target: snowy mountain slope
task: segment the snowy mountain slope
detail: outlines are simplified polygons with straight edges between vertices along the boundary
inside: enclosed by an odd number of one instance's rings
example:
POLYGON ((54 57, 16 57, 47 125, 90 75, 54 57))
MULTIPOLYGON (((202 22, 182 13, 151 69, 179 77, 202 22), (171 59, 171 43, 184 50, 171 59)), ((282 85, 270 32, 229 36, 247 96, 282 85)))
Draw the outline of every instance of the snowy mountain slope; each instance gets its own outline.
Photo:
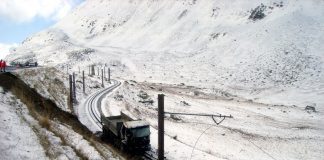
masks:
POLYGON ((323 148, 321 147, 324 143, 323 135, 324 131, 322 125, 324 123, 323 114, 318 112, 306 111, 302 108, 294 106, 268 105, 246 101, 241 101, 232 96, 233 100, 212 97, 215 95, 204 95, 196 88, 179 85, 164 85, 147 83, 143 83, 132 81, 125 81, 115 94, 104 100, 105 115, 117 115, 122 111, 126 110, 137 117, 144 119, 150 122, 152 127, 151 144, 153 148, 157 148, 157 112, 158 104, 156 100, 158 95, 162 92, 165 96, 165 112, 172 112, 199 113, 220 113, 234 116, 234 119, 229 118, 225 119, 220 125, 215 125, 211 117, 203 117, 176 115, 171 116, 166 113, 165 122, 165 152, 167 159, 231 159, 260 159, 264 160, 269 159, 285 159, 289 160, 304 159, 323 159, 323 148), (191 92, 195 92, 200 94, 191 94, 191 92), (144 103, 151 101, 152 99, 152 103, 144 103))
POLYGON ((83 66, 94 63, 109 64, 115 64, 115 70, 120 77, 145 81, 172 83, 180 83, 211 88, 222 88, 238 95, 272 103, 284 103, 302 105, 313 103, 323 106, 324 102, 320 97, 324 95, 323 54, 324 47, 320 44, 324 41, 324 2, 320 0, 293 0, 271 1, 261 0, 243 1, 237 0, 233 1, 193 0, 138 0, 124 1, 112 0, 108 1, 100 0, 88 0, 79 6, 75 11, 51 28, 28 39, 11 54, 7 59, 32 58, 37 59, 41 64, 52 65, 68 63, 75 67, 79 65, 83 66), (259 18, 250 14, 260 9, 259 16, 264 14, 264 18, 259 18))
MULTIPOLYGON (((74 117, 60 109, 48 102, 46 97, 42 97, 37 94, 25 84, 20 82, 9 74, 1 74, 0 101, 1 127, 0 126, 1 142, 1 150, 0 154, 3 159, 119 159, 116 155, 109 151, 109 147, 102 146, 101 141, 94 139, 87 129, 74 117)), ((42 86, 47 80, 39 81, 38 86, 42 86)), ((48 89, 53 90, 59 90, 52 85, 48 89)), ((59 103, 61 99, 57 99, 55 96, 56 103, 59 103)), ((33 77, 37 77, 37 75, 29 74, 33 77)), ((39 91, 40 87, 34 87, 39 91)), ((60 103, 57 107, 62 107, 60 103)), ((45 95, 41 90, 41 94, 45 95)), ((64 97, 64 94, 60 96, 64 97)))
POLYGON ((2 87, 0 87, 0 121, 1 125, 0 130, 1 139, 0 143, 1 159, 46 159, 45 151, 39 142, 38 136, 34 131, 31 124, 26 123, 26 118, 33 119, 26 116, 25 106, 10 93, 5 93, 2 87))

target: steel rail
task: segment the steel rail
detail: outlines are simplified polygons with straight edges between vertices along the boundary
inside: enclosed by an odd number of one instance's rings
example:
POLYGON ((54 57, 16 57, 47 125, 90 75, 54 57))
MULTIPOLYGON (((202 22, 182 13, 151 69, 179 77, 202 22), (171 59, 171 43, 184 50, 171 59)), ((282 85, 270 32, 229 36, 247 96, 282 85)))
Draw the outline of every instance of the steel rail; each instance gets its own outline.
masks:
POLYGON ((101 107, 101 102, 104 97, 105 96, 120 85, 122 83, 118 82, 120 81, 112 80, 114 84, 111 86, 107 88, 101 90, 91 95, 88 99, 86 103, 88 112, 90 116, 90 117, 95 124, 100 128, 102 128, 101 119, 102 112, 101 107))

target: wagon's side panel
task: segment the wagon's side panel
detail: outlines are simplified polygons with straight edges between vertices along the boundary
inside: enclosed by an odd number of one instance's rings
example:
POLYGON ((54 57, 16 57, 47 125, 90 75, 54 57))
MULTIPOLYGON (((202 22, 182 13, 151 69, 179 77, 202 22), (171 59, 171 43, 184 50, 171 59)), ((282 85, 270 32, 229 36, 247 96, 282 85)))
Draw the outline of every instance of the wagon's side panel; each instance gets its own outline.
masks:
POLYGON ((120 137, 120 132, 119 132, 122 126, 123 122, 122 117, 120 116, 113 116, 109 117, 102 117, 101 120, 102 118, 103 127, 112 132, 116 137, 120 137))

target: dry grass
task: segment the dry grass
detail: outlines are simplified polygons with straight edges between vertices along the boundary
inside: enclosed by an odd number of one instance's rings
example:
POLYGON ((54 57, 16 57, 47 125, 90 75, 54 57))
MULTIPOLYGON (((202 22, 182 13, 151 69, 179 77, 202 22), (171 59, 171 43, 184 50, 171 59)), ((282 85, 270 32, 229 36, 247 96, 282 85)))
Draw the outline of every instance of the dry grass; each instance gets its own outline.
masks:
POLYGON ((41 118, 40 116, 39 123, 40 125, 45 128, 49 130, 51 126, 51 122, 50 121, 49 116, 42 116, 41 118))
MULTIPOLYGON (((55 121, 61 122, 66 125, 71 127, 75 132, 83 136, 99 153, 103 157, 107 159, 111 157, 111 155, 105 153, 111 152, 113 156, 123 159, 121 153, 113 147, 101 142, 98 138, 93 135, 92 132, 81 123, 79 121, 76 116, 63 110, 50 100, 43 97, 34 89, 30 88, 27 84, 22 81, 15 76, 10 74, 1 74, 0 77, 1 78, 5 79, 0 81, 0 86, 2 86, 6 89, 10 91, 26 105, 28 109, 31 116, 38 120, 39 125, 44 128, 51 132, 56 136, 61 138, 62 145, 66 145, 71 147, 75 152, 80 159, 88 159, 89 157, 83 154, 81 150, 77 149, 76 146, 72 145, 65 139, 65 135, 63 135, 55 129, 55 122, 50 121, 55 118, 55 121)), ((47 156, 51 159, 56 159, 56 153, 51 151, 51 144, 48 140, 46 136, 42 134, 41 129, 36 127, 37 131, 41 144, 44 148, 47 156)))

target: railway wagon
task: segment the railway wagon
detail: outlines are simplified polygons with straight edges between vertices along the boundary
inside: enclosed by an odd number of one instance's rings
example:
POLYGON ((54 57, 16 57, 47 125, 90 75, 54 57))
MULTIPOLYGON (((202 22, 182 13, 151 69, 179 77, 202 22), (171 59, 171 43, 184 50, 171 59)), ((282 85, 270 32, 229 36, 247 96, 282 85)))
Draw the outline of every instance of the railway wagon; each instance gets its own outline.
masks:
POLYGON ((112 142, 115 146, 119 147, 121 150, 126 151, 145 151, 150 150, 150 130, 149 123, 145 121, 141 120, 135 120, 130 117, 127 115, 121 112, 121 115, 117 116, 104 117, 104 116, 101 117, 103 134, 103 138, 108 140, 112 142))

